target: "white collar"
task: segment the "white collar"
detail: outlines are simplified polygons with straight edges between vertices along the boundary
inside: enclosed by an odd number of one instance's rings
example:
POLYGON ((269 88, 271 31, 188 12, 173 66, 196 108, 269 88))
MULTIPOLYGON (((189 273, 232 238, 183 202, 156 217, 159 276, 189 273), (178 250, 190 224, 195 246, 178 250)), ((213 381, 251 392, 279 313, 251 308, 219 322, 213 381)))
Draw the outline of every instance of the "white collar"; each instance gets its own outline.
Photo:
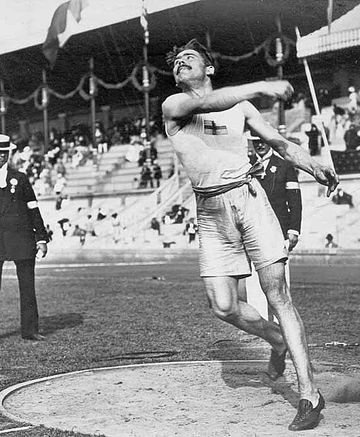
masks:
POLYGON ((257 153, 256 155, 259 161, 265 161, 270 159, 273 153, 272 149, 271 149, 262 157, 260 157, 257 153))

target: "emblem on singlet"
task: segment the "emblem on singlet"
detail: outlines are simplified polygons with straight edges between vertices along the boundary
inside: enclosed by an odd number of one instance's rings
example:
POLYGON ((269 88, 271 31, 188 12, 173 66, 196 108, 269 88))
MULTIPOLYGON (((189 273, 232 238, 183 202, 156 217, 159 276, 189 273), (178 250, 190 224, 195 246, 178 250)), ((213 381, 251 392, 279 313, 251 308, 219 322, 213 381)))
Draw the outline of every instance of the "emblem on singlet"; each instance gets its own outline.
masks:
POLYGON ((210 135, 227 135, 228 133, 227 126, 225 125, 217 125, 214 120, 206 120, 205 118, 204 123, 204 133, 210 135))

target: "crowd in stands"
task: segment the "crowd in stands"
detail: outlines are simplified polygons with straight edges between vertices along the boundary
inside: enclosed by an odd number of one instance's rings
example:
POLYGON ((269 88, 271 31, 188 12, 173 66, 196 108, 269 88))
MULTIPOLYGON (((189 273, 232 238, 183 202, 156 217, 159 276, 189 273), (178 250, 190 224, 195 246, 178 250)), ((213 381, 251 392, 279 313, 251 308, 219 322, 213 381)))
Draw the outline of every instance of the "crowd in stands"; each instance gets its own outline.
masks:
POLYGON ((148 147, 146 147, 146 135, 144 127, 139 135, 133 135, 130 139, 130 144, 125 156, 125 159, 130 162, 136 162, 141 169, 140 171, 139 178, 136 178, 135 182, 138 182, 137 188, 159 188, 163 177, 162 170, 157 159, 158 154, 156 146, 156 139, 159 134, 157 129, 152 129, 151 136, 148 147))
MULTIPOLYGON (((54 128, 50 128, 48 150, 44 154, 44 138, 42 132, 33 132, 29 138, 23 138, 17 133, 11 135, 12 141, 18 147, 13 157, 13 163, 17 169, 27 174, 38 196, 55 194, 58 198, 58 189, 54 192, 55 186, 59 186, 59 174, 62 178, 62 182, 66 181, 66 168, 76 168, 85 164, 90 160, 94 166, 98 165, 99 157, 106 152, 115 144, 131 144, 131 148, 125 157, 130 161, 136 160, 142 168, 139 184, 140 187, 159 187, 162 176, 161 169, 156 159, 157 155, 154 139, 160 130, 152 120, 151 125, 151 135, 150 160, 146 158, 144 144, 144 118, 139 118, 132 120, 125 117, 122 121, 117 121, 106 131, 101 122, 97 121, 95 125, 95 144, 93 144, 90 126, 81 123, 73 126, 63 133, 54 128)), ((60 197, 57 205, 61 207, 60 197)))
MULTIPOLYGON (((343 151, 356 150, 360 150, 360 109, 359 105, 360 101, 360 94, 352 85, 348 89, 348 95, 341 104, 332 103, 323 98, 322 105, 330 104, 332 109, 332 114, 326 126, 326 132, 330 145, 343 145, 343 151)), ((326 95, 325 90, 321 90, 323 95, 326 95)))

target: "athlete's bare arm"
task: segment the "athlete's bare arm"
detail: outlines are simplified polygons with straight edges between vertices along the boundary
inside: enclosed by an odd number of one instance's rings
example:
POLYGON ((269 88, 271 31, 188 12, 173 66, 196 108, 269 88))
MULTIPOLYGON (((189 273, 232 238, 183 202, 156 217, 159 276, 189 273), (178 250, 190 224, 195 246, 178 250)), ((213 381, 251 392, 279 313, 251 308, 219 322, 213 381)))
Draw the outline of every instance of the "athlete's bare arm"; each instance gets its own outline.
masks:
POLYGON ((225 110, 230 108, 242 101, 263 95, 285 99, 289 98, 293 94, 293 89, 289 82, 285 81, 276 81, 268 82, 263 81, 236 86, 226 87, 208 92, 204 96, 199 96, 195 94, 181 93, 170 96, 163 103, 162 108, 165 120, 172 120, 176 121, 185 119, 194 114, 202 113, 217 112, 225 110))
POLYGON ((306 151, 300 146, 289 141, 281 135, 272 127, 266 123, 257 109, 249 102, 242 102, 241 107, 244 113, 246 122, 251 129, 265 142, 271 146, 276 151, 285 159, 289 161, 295 166, 303 170, 313 176, 321 184, 328 186, 328 190, 327 195, 334 191, 339 182, 338 177, 332 168, 328 166, 321 165, 314 160, 307 151, 306 151))

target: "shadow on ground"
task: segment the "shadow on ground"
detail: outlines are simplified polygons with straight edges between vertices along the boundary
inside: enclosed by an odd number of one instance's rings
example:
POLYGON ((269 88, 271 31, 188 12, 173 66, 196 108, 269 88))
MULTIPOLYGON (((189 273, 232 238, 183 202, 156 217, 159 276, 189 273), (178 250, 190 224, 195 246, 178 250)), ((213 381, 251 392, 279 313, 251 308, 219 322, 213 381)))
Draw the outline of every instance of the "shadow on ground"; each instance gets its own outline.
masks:
POLYGON ((83 322, 83 315, 79 313, 63 313, 61 314, 57 314, 49 316, 45 316, 41 317, 41 332, 45 334, 51 334, 57 331, 68 328, 72 328, 82 324, 83 322))

